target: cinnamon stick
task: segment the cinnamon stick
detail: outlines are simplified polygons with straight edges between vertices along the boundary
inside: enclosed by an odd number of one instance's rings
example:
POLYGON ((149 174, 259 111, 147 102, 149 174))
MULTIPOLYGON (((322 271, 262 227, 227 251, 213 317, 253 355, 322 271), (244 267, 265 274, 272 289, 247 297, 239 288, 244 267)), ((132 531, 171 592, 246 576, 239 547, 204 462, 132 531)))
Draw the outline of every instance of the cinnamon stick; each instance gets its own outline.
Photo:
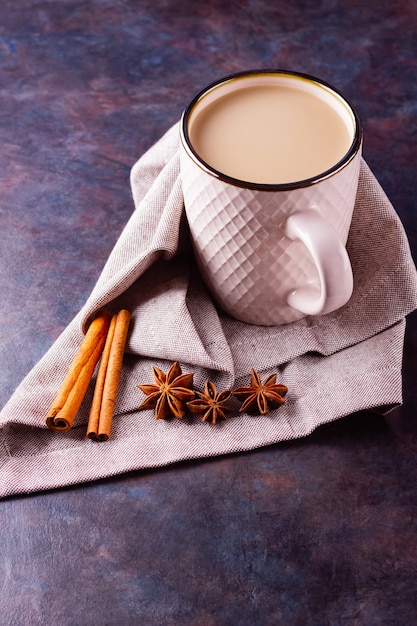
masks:
POLYGON ((104 387, 112 345, 117 318, 117 315, 113 315, 111 320, 110 325, 100 363, 91 407, 87 429, 87 436, 92 439, 96 439, 99 425, 101 407, 104 387))
POLYGON ((46 424, 52 431, 65 432, 71 428, 76 415, 87 390, 97 363, 103 350, 110 323, 111 317, 107 311, 103 311, 92 321, 55 398, 46 418, 46 424))
POLYGON ((110 325, 99 368, 87 430, 87 436, 92 439, 96 439, 100 441, 105 441, 109 439, 110 435, 114 410, 117 394, 130 319, 130 312, 123 309, 113 316, 110 325))

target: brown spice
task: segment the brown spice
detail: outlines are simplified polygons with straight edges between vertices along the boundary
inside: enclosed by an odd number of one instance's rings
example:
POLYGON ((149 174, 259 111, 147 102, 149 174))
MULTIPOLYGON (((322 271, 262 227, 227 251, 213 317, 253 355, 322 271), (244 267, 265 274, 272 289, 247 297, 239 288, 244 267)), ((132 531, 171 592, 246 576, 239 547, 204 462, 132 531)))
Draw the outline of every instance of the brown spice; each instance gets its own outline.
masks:
POLYGON ((226 415, 232 411, 225 405, 231 397, 231 393, 228 389, 217 394, 217 390, 214 384, 208 379, 204 388, 204 393, 196 392, 198 398, 192 401, 187 403, 187 406, 192 413, 204 413, 202 417, 202 422, 208 422, 215 425, 217 422, 226 420, 226 415))
POLYGON ((109 439, 117 394, 130 319, 129 311, 122 309, 112 317, 97 376, 96 384, 87 429, 87 436, 92 439, 96 439, 100 441, 105 441, 109 439))
POLYGON ((269 413, 270 410, 279 406, 285 403, 285 396, 289 389, 284 385, 276 383, 277 374, 272 374, 266 378, 263 384, 258 373, 255 369, 252 369, 251 380, 251 386, 242 386, 232 392, 234 396, 244 403, 240 406, 240 412, 253 412, 257 410, 263 415, 269 413))
POLYGON ((183 374, 179 363, 175 361, 166 374, 154 365, 152 368, 155 384, 150 384, 138 385, 139 388, 148 396, 139 407, 139 409, 155 409, 156 419, 165 419, 171 415, 177 418, 182 418, 185 414, 185 403, 193 399, 195 394, 191 388, 193 381, 193 374, 183 374))
POLYGON ((49 429, 60 432, 65 432, 70 429, 87 390, 96 366, 104 347, 111 317, 108 312, 103 311, 92 321, 55 398, 47 414, 46 423, 49 429))

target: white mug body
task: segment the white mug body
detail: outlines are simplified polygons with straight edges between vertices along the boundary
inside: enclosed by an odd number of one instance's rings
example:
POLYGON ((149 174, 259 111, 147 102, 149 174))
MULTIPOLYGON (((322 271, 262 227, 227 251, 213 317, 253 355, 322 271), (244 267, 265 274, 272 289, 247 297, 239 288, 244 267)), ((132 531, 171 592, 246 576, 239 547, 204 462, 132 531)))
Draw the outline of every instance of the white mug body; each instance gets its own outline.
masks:
MULTIPOLYGON (((184 113, 181 125, 180 168, 185 208, 196 258, 202 276, 214 299, 226 313, 244 322, 260 325, 277 325, 295 321, 307 315, 321 315, 340 308, 350 299, 353 287, 352 269, 345 247, 351 222, 358 184, 362 142, 362 133, 359 119, 349 103, 343 104, 351 111, 354 129, 351 147, 344 159, 329 170, 307 180, 276 184, 250 183, 224 175, 207 164, 196 152, 187 133, 188 116, 207 93, 211 93, 212 86, 196 97, 184 113)), ((238 74, 240 81, 247 76, 253 81, 256 76, 276 75, 271 70, 238 74)), ((300 75, 276 70, 277 75, 299 80, 300 75)), ((230 77, 214 85, 232 84, 234 77, 230 77)), ((317 79, 302 74, 302 79, 316 84, 317 79)), ((334 90, 324 83, 326 89, 334 90)))

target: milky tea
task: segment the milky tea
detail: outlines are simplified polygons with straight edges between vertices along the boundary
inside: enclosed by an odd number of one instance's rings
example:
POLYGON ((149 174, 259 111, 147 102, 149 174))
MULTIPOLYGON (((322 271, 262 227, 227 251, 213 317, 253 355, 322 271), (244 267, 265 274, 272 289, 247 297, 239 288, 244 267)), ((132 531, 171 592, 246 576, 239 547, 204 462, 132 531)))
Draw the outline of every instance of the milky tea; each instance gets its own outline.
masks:
POLYGON ((188 123, 189 140, 198 157, 213 169, 229 177, 243 181, 261 184, 287 184, 313 178, 326 172, 340 162, 352 146, 355 134, 355 121, 351 110, 338 94, 325 86, 294 75, 264 73, 253 76, 237 77, 206 92, 191 111, 188 123))

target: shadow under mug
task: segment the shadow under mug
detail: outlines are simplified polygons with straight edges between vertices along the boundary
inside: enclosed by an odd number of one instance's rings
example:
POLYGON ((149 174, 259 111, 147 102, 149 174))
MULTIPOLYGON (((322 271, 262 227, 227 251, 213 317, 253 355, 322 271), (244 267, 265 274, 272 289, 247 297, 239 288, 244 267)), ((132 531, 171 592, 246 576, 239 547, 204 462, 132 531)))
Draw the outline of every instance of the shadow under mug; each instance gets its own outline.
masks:
POLYGON ((338 309, 349 301, 353 288, 352 268, 345 246, 348 235, 357 191, 362 145, 362 127, 358 116, 351 104, 332 86, 312 76, 283 70, 254 70, 233 75, 215 82, 196 95, 183 113, 180 134, 180 168, 185 208, 196 258, 202 276, 213 297, 224 311, 236 319, 256 325, 277 325, 291 322, 308 315, 322 315, 338 309), (263 164, 259 173, 240 176, 239 169, 216 163, 216 149, 221 160, 225 155, 233 166, 242 154, 250 171, 251 159, 259 164, 271 148, 263 149, 263 139, 280 155, 281 165, 276 166, 276 183, 274 171, 263 181, 263 164), (305 170, 301 169, 300 180, 280 180, 281 172, 291 160, 297 170, 297 154, 290 156, 295 144, 300 157, 313 148, 302 146, 310 124, 314 147, 319 157, 305 170), (259 96, 264 93, 277 99, 271 111, 259 116, 259 96), (340 123, 345 142, 337 147, 339 138, 332 135, 332 122, 340 123), (213 143, 214 157, 205 152, 205 136, 213 143), (326 138, 336 146, 335 158, 327 149, 326 138), (318 118, 308 116, 317 103, 319 109, 318 118), (243 119, 239 121, 240 111, 234 112, 233 106, 244 107, 243 119), (248 94, 255 97, 255 105, 245 103, 248 94), (322 167, 322 151, 330 161, 322 167), (229 158, 227 150, 232 142, 234 151, 229 158), (259 140, 258 155, 252 145, 259 140), (235 136, 227 134, 235 124, 235 136), (289 99, 282 109, 280 98, 285 100, 289 99))

